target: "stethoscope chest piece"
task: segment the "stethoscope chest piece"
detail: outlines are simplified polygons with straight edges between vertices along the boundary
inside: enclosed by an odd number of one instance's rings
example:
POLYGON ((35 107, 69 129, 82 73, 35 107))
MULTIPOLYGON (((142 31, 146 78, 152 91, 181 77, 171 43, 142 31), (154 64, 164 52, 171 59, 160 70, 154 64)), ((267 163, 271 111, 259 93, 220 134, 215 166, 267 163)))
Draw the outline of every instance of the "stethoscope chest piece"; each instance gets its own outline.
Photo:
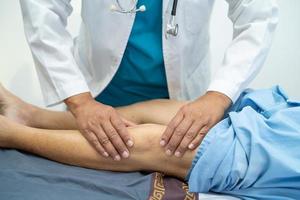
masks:
POLYGON ((167 23, 165 35, 166 39, 167 39, 170 37, 168 36, 172 36, 176 37, 178 34, 179 27, 177 23, 175 21, 175 16, 172 15, 168 23, 167 23))
POLYGON ((173 4, 170 18, 167 24, 166 29, 165 36, 167 40, 169 36, 174 36, 175 38, 178 34, 179 29, 179 25, 176 22, 175 17, 176 19, 177 8, 178 0, 173 0, 173 4))

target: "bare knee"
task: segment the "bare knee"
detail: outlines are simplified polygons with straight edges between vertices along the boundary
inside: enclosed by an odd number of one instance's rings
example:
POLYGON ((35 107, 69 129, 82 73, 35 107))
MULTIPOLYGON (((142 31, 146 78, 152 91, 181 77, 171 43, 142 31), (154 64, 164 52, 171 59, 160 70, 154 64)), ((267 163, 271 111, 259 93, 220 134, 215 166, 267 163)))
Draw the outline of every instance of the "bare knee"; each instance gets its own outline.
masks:
POLYGON ((184 178, 189 169, 193 158, 195 154, 195 151, 191 152, 187 152, 182 158, 178 158, 174 156, 167 156, 165 153, 165 149, 159 145, 161 136, 165 130, 166 126, 153 124, 144 124, 135 127, 129 128, 130 133, 132 133, 134 137, 135 141, 135 145, 132 150, 134 151, 133 158, 135 161, 135 155, 137 159, 136 159, 139 163, 143 170, 159 171, 164 173, 182 178, 184 178))
POLYGON ((160 147, 159 144, 160 138, 164 131, 166 127, 166 126, 154 124, 142 124, 140 125, 128 128, 129 131, 133 136, 135 140, 135 147, 134 145, 135 150, 141 151, 145 151, 145 152, 150 150, 157 149, 160 147))

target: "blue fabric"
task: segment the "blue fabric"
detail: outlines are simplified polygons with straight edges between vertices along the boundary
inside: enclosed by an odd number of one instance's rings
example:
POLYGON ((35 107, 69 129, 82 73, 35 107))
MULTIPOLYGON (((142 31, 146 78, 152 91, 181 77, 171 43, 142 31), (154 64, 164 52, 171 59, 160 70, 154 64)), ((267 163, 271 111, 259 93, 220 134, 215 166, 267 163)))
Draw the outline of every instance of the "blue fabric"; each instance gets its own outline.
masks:
POLYGON ((226 118, 214 127, 208 134, 203 141, 193 161, 192 167, 189 176, 189 184, 191 192, 214 192, 227 194, 239 197, 245 199, 268 199, 273 200, 296 199, 300 199, 300 102, 291 102, 279 87, 275 87, 267 90, 248 91, 244 92, 228 114, 226 118))
POLYGON ((0 149, 0 200, 88 200, 121 200, 144 199, 148 199, 149 197, 152 178, 152 174, 144 174, 139 172, 123 173, 95 170, 72 166, 62 164, 16 150, 10 150, 0 149))
POLYGON ((121 63, 117 72, 110 83, 106 88, 95 100, 114 107, 119 106, 128 105, 133 103, 152 99, 163 98, 169 98, 162 49, 162 0, 151 1, 139 0, 138 6, 145 5, 147 9, 146 12, 137 12, 132 31, 121 63))

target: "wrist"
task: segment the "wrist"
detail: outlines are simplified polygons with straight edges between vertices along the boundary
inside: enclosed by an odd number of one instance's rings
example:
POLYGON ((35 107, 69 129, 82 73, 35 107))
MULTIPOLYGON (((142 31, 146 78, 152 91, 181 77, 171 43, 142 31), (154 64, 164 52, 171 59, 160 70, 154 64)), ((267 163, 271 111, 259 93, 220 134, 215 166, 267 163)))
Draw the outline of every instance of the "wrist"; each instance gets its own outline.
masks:
POLYGON ((64 100, 65 104, 67 105, 69 110, 73 113, 81 106, 87 103, 87 102, 94 101, 94 100, 90 92, 85 92, 87 93, 83 93, 76 95, 72 96, 64 100))
POLYGON ((205 95, 209 96, 215 100, 219 102, 217 103, 222 106, 224 110, 224 111, 228 109, 232 103, 232 100, 226 95, 220 92, 214 91, 207 91, 205 95))

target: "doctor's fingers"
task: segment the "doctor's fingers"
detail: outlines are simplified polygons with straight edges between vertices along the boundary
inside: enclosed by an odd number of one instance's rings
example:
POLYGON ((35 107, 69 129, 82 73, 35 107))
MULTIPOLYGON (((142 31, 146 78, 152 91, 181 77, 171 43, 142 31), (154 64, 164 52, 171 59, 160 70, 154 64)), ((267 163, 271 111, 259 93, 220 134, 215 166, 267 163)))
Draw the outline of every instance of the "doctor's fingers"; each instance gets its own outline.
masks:
POLYGON ((113 159, 117 161, 121 160, 121 158, 120 156, 112 144, 109 137, 106 134, 100 125, 96 124, 90 124, 90 126, 89 126, 92 132, 97 136, 98 140, 101 145, 105 150, 113 159))
POLYGON ((137 124, 122 117, 121 118, 126 127, 130 127, 138 125, 137 124))
POLYGON ((130 134, 129 133, 124 122, 123 122, 121 118, 117 113, 113 113, 110 118, 110 121, 113 126, 120 136, 122 140, 128 147, 132 147, 134 145, 134 141, 130 134))
POLYGON ((166 147, 166 154, 168 155, 172 155, 177 148, 179 144, 180 144, 182 140, 185 136, 188 130, 189 130, 193 123, 193 120, 187 117, 186 116, 176 128, 173 133, 170 140, 169 141, 166 147))
POLYGON ((178 146, 175 152, 175 156, 178 157, 182 157, 187 150, 192 141, 196 138, 200 131, 205 125, 203 122, 199 121, 195 121, 192 125, 188 130, 181 141, 181 142, 178 146))
POLYGON ((102 146, 99 141, 97 137, 93 132, 89 131, 85 131, 84 135, 85 137, 92 146, 101 154, 105 157, 109 157, 109 155, 102 146))
POLYGON ((168 144, 170 139, 173 134, 174 131, 179 124, 180 124, 184 117, 181 111, 179 111, 167 126, 167 127, 163 134, 161 138, 160 145, 162 146, 166 146, 164 145, 168 144))
POLYGON ((189 145, 188 147, 191 151, 192 150, 198 147, 202 141, 204 137, 205 137, 209 129, 209 127, 205 126, 205 127, 201 129, 200 133, 198 134, 197 135, 194 139, 189 145), (203 132, 207 131, 206 132, 206 133, 203 132))
POLYGON ((104 129, 105 133, 113 145, 120 155, 122 155, 123 158, 128 158, 129 156, 129 152, 126 146, 118 133, 115 129, 110 122, 111 121, 106 121, 102 123, 103 131, 104 129))

